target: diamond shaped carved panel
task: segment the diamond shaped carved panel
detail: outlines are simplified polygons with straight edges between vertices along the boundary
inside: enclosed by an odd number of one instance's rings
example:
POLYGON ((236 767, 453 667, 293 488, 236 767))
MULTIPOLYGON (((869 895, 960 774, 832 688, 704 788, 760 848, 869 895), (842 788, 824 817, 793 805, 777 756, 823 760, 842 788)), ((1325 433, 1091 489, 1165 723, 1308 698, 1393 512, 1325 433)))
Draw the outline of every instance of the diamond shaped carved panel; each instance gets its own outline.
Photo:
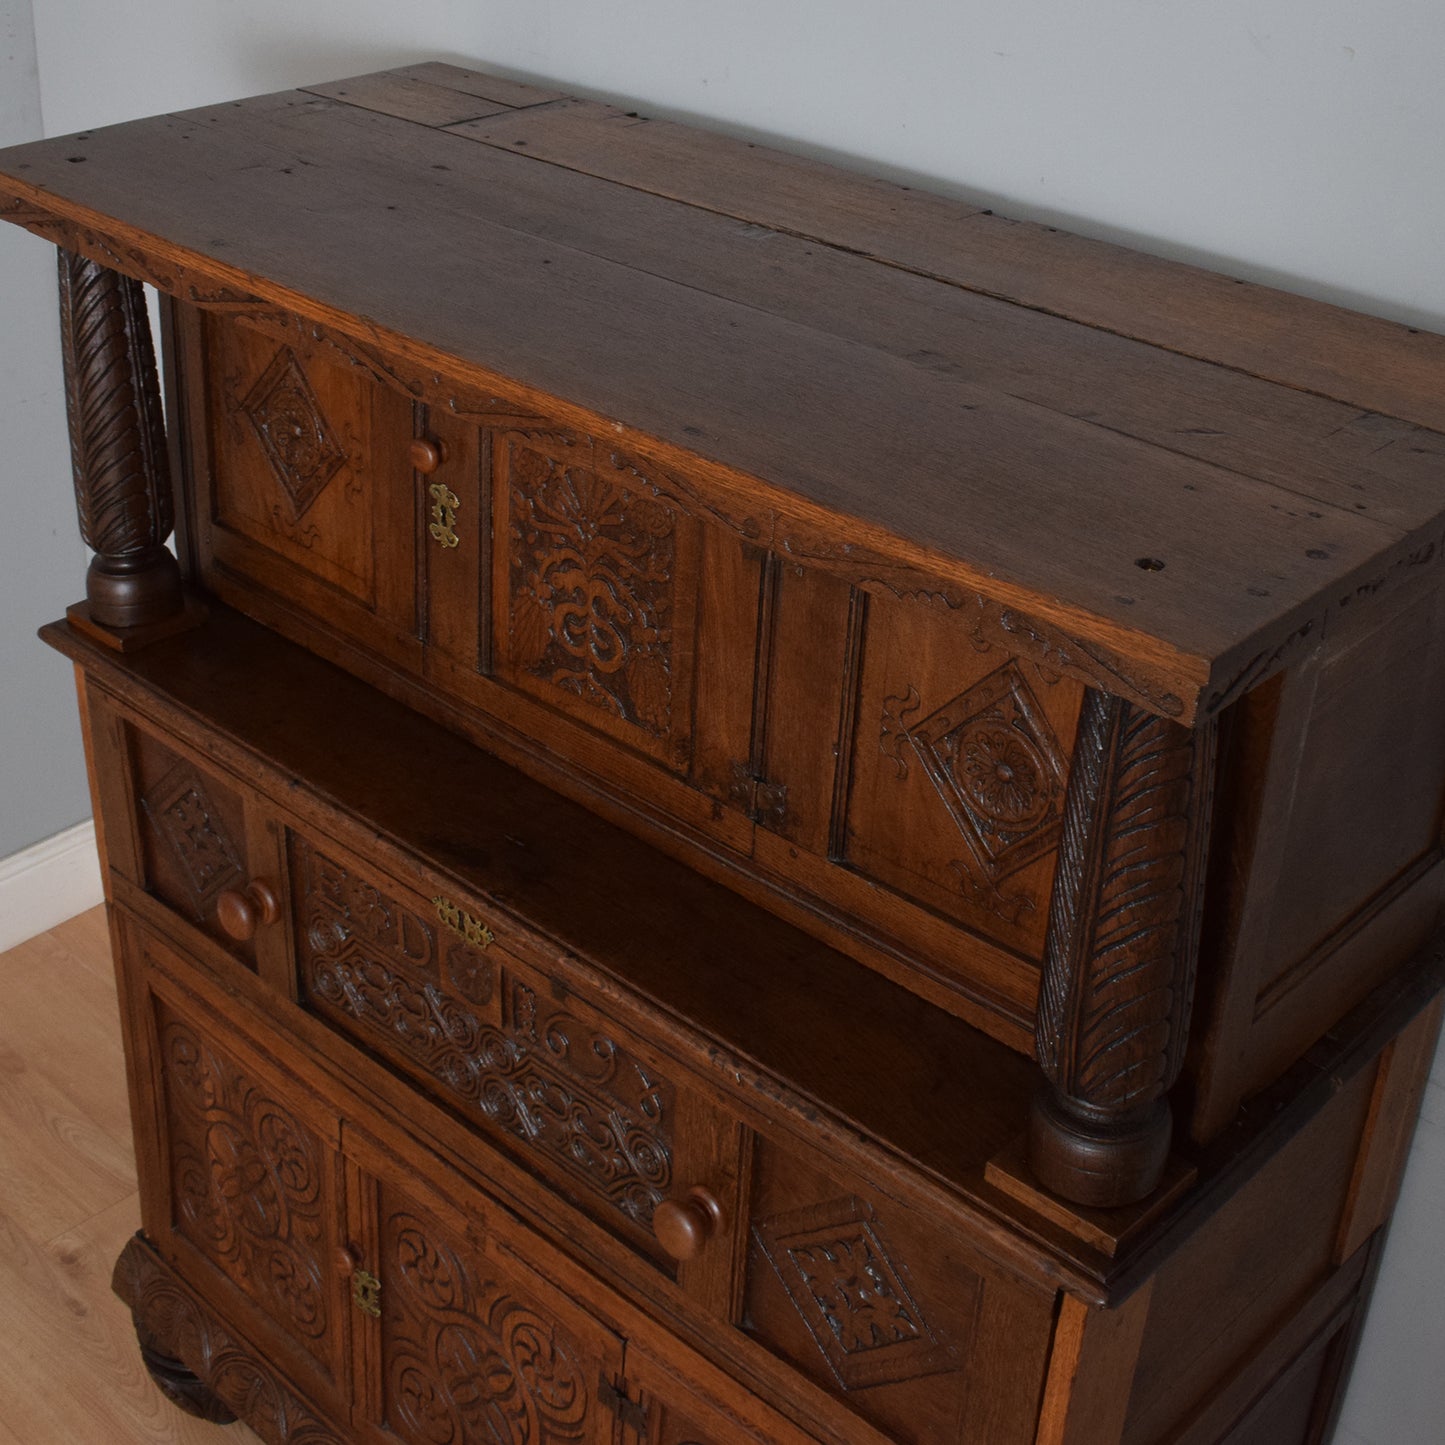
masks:
POLYGON ((909 753, 923 769, 980 866, 993 881, 1007 877, 1058 845, 1068 764, 1047 717, 1017 666, 1009 661, 919 721, 913 719, 923 706, 916 688, 886 699, 881 744, 903 775, 907 770, 909 753))
POLYGON ((754 1226, 754 1235, 840 1385, 846 1390, 900 1382, 958 1368, 955 1353, 930 1327, 891 1256, 880 1226, 868 1205, 853 1195, 764 1219, 754 1226))
POLYGON ((222 889, 244 876, 239 852, 223 820, 221 810, 211 798, 198 771, 182 761, 165 774, 141 799, 143 812, 172 858, 197 919, 205 918, 208 905, 222 889))
POLYGON ((301 519, 348 458, 321 410, 313 390, 293 352, 285 346, 279 350, 240 405, 252 424, 271 469, 291 504, 295 519, 301 519))

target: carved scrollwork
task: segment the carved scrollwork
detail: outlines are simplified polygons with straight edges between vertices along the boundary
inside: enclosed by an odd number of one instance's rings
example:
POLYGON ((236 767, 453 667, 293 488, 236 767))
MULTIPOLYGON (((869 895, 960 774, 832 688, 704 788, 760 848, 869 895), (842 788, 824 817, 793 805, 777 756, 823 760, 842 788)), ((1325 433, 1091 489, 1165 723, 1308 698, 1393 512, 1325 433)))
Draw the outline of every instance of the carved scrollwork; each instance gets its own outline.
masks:
POLYGON ((324 1359, 330 1322, 323 1260, 326 1238, 321 1149, 315 1138, 232 1061, 210 1047, 186 1024, 170 1018, 161 1033, 172 1184, 178 1229, 240 1288, 324 1359))
POLYGON ((1182 1067, 1193 999, 1203 868, 1212 785, 1214 732, 1207 724, 1194 733, 1105 694, 1089 692, 1081 716, 1053 893, 1037 1021, 1037 1055, 1051 1086, 1035 1111, 1030 1163, 1044 1184, 1081 1204, 1118 1205, 1143 1197, 1157 1184, 1171 1133, 1166 1094, 1182 1067))
POLYGON ((635 470, 620 469, 615 477, 580 458, 552 455, 563 448, 515 437, 510 445, 511 570, 510 637, 514 663, 530 674, 603 709, 654 736, 667 735, 673 719, 673 626, 677 511, 635 470))
POLYGON ((506 1445, 585 1439, 592 1400, 578 1347, 560 1325, 546 1320, 492 1279, 478 1279, 428 1222, 402 1211, 387 1218, 384 1228, 383 1255, 394 1267, 395 1287, 387 1287, 382 1299, 389 1418, 406 1429, 408 1438, 442 1441, 493 1441, 506 1445))
POLYGON ((606 1033, 561 1008, 543 1008, 534 991, 515 979, 506 981, 500 1025, 486 1020, 476 1010, 492 998, 494 965, 461 943, 447 957, 448 986, 444 986, 433 927, 326 856, 302 844, 300 968, 310 1004, 443 1087, 450 1097, 561 1167, 644 1229, 672 1183, 671 1122, 673 1090, 606 1033))

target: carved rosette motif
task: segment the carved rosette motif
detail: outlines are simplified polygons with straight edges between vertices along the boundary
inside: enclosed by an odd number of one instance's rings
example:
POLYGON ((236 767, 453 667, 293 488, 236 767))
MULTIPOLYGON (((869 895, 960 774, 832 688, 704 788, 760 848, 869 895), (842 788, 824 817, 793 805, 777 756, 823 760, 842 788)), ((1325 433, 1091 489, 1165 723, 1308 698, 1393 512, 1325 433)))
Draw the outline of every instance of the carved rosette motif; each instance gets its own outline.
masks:
POLYGON ((348 458, 322 412, 314 392, 294 353, 287 347, 280 348, 240 405, 253 427, 268 464, 289 501, 295 522, 303 517, 348 458))
POLYGON ((302 844, 300 954, 304 988, 313 1008, 339 1021, 443 1087, 449 1096, 557 1165, 644 1229, 672 1183, 671 1120, 674 1093, 670 1082, 654 1076, 607 1034, 561 1009, 540 1006, 536 993, 518 980, 503 978, 500 1025, 484 1021, 474 1009, 492 998, 492 965, 462 943, 453 944, 446 969, 450 987, 442 987, 436 932, 428 923, 315 850, 302 844))
POLYGON ((1165 1095, 1182 1068, 1192 1006, 1214 755, 1214 732, 1209 725, 1192 732, 1109 695, 1090 691, 1082 711, 1053 896, 1037 1020, 1037 1055, 1051 1086, 1036 1106, 1031 1144, 1031 1166, 1045 1185, 1078 1203, 1102 1206, 1126 1204, 1152 1191, 1162 1171, 1172 1127, 1165 1095))
POLYGON ((219 892, 244 877, 239 853, 197 770, 182 761, 140 799, 143 812, 178 863, 197 919, 204 920, 209 905, 219 892))
POLYGON ((476 1278, 431 1225, 408 1213, 393 1213, 384 1222, 383 1254, 387 1271, 381 1301, 388 1423, 402 1427, 409 1439, 442 1442, 498 1441, 498 1445, 528 1445, 583 1439, 588 1430, 589 1380, 578 1346, 560 1326, 548 1322, 494 1280, 476 1278))
POLYGON ((204 1388, 273 1445, 344 1445, 344 1438, 320 1419, 266 1362, 233 1336, 168 1269, 140 1237, 130 1240, 117 1261, 113 1279, 113 1290, 131 1308, 143 1349, 157 1347, 192 1371, 204 1388))
POLYGON ((519 436, 509 442, 510 550, 510 647, 516 667, 603 709, 654 736, 667 735, 672 722, 674 593, 677 513, 645 478, 628 468, 607 476, 601 468, 553 454, 519 436))
POLYGON ((902 1382, 959 1368, 956 1350, 934 1333, 909 1290, 901 1267, 892 1260, 879 1223, 865 1201, 849 1196, 759 1221, 753 1234, 839 1384, 847 1390, 902 1382))
POLYGON ((327 1237, 324 1213, 322 1148, 313 1136, 233 1062, 207 1045, 189 1026, 170 1018, 161 1033, 173 1197, 179 1230, 237 1285, 325 1361, 329 1316, 323 1259, 327 1237))
POLYGON ((82 538, 96 553, 86 580, 92 619, 106 627, 121 628, 159 621, 181 610, 179 566, 164 545, 173 525, 173 509, 163 419, 148 317, 141 283, 63 248, 59 253, 59 288, 62 348, 77 511, 82 538))

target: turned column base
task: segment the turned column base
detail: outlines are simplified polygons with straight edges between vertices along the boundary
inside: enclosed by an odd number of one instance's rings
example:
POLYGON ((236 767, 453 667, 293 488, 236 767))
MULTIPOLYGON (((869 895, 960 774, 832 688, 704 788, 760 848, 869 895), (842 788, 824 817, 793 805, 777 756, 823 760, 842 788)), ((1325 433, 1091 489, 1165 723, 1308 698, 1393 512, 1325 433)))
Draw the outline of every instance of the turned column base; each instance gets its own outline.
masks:
POLYGON ((87 570, 86 589, 91 618, 99 626, 112 629, 125 629, 159 623, 181 612, 184 606, 180 569, 176 559, 166 547, 158 545, 120 556, 96 554, 87 570))
POLYGON ((1062 1097, 1050 1087, 1035 1097, 1030 1121, 1028 1159, 1032 1174, 1048 1189, 1073 1203, 1095 1208, 1117 1208, 1141 1201, 1157 1188, 1164 1173, 1172 1131, 1172 1120, 1167 1103, 1162 1097, 1143 1110, 1119 1116, 1062 1097))

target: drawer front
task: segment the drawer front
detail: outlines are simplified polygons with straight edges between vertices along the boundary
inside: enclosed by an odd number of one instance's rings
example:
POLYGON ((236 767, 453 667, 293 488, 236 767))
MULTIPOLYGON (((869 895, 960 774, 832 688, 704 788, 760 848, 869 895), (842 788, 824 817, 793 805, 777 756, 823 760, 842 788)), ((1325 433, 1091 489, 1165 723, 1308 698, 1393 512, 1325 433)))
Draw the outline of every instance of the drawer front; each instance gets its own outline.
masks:
POLYGON ((225 949, 249 970, 257 971, 267 953, 262 924, 280 915, 281 904, 270 837, 249 791, 227 773, 199 759, 195 753, 97 698, 92 704, 97 765, 111 772, 102 790, 109 865, 225 949), (104 794, 120 794, 114 803, 104 794))
POLYGON ((670 1275, 678 1271, 652 1231, 657 1206, 700 1180, 726 1192, 736 1175, 739 1129, 680 1077, 677 1069, 574 994, 545 965, 546 947, 514 922, 437 892, 429 900, 334 847, 293 833, 290 844, 298 995, 302 1006, 403 1075, 547 1180, 564 1196, 670 1275))
POLYGON ((740 1328, 895 1441, 916 1445, 953 1445, 956 1441, 1032 1442, 1052 1329, 1053 1295, 1026 1288, 981 1257, 958 1230, 951 1231, 806 1152, 763 1139, 755 1147, 740 1328))

